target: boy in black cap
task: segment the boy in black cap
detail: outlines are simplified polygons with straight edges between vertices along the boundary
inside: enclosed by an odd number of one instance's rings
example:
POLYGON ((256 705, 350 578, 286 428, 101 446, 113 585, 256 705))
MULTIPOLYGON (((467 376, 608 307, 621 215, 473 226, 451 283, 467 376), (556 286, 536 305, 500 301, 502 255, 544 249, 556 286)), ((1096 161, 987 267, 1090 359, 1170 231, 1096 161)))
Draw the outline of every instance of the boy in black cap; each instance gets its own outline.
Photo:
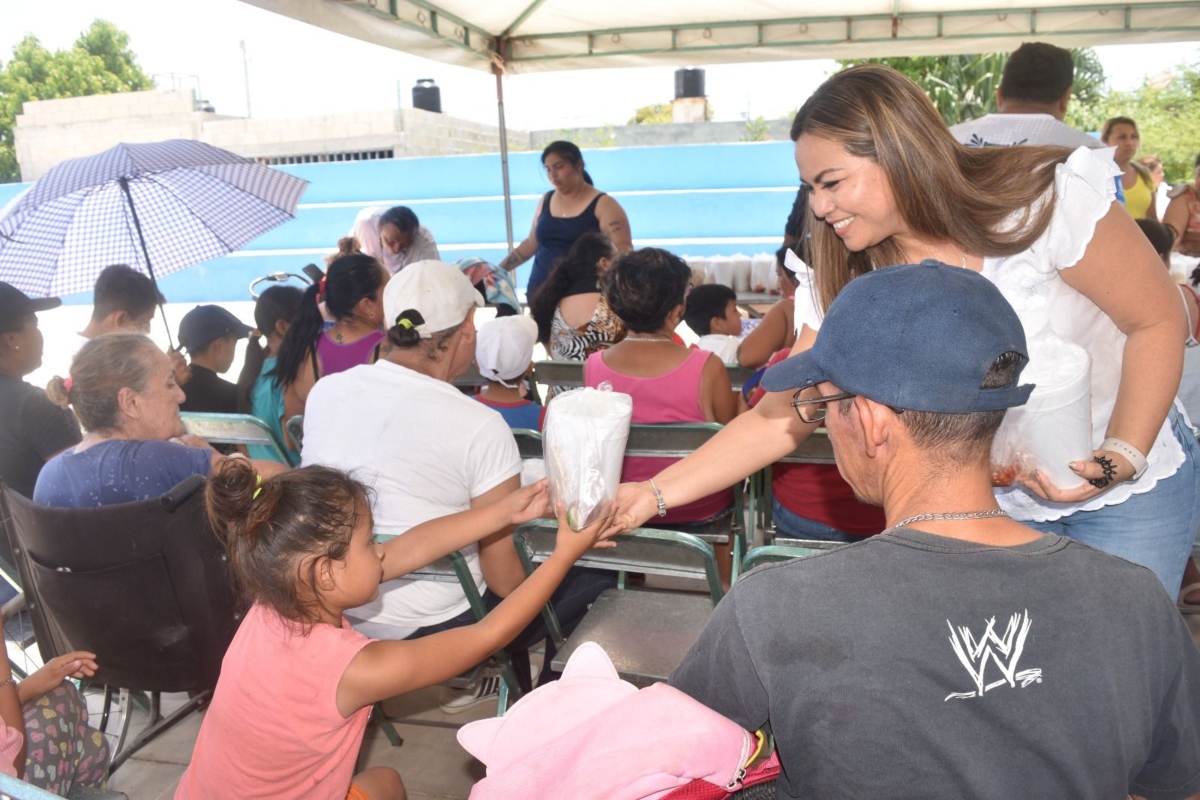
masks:
POLYGON ((189 311, 181 321, 178 332, 180 344, 188 350, 192 376, 185 389, 186 399, 180 406, 181 411, 237 414, 237 385, 217 377, 230 369, 235 358, 238 341, 247 337, 253 330, 222 307, 214 305, 201 305, 189 311))
POLYGON ((1067 798, 1184 798, 1200 790, 1200 650, 1153 572, 1063 536, 1043 534, 1007 518, 996 502, 991 482, 990 445, 1007 409, 1025 403, 1033 386, 1018 384, 1028 354, 1021 322, 996 287, 976 272, 929 261, 877 270, 852 280, 829 307, 814 347, 769 369, 762 382, 769 391, 796 391, 791 405, 804 423, 825 422, 840 471, 862 499, 883 506, 889 529, 871 539, 818 555, 762 567, 743 576, 716 608, 703 634, 671 677, 671 684, 747 728, 773 732, 782 767, 776 797, 1067 798))
MULTIPOLYGON (((30 498, 39 473, 44 463, 59 452, 81 441, 79 425, 72 413, 50 401, 43 390, 21 379, 39 367, 42 360, 43 340, 35 314, 60 306, 59 298, 30 298, 8 283, 0 282, 0 419, 0 478, 14 490, 30 498)), ((6 542, 0 548, 7 549, 6 542)))

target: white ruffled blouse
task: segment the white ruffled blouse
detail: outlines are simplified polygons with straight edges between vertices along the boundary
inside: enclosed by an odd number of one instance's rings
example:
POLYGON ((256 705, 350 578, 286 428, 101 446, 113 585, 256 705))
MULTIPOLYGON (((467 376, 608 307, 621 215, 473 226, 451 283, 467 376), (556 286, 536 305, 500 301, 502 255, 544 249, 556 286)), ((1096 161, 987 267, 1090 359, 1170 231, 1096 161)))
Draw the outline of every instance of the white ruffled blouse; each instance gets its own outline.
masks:
MULTIPOLYGON (((1044 234, 1027 250, 1012 256, 984 259, 982 275, 992 281, 1014 308, 1023 325, 1027 341, 1032 341, 1048 330, 1086 350, 1091 358, 1091 404, 1094 448, 1104 440, 1118 392, 1126 337, 1106 313, 1064 281, 1058 272, 1078 264, 1091 240, 1097 223, 1108 212, 1115 197, 1114 177, 1120 174, 1108 149, 1096 150, 1080 147, 1064 163, 1057 165, 1054 191, 1049 190, 1038 203, 1055 202, 1055 208, 1044 234)), ((1159 480, 1172 476, 1185 461, 1184 451, 1173 433, 1169 419, 1164 422, 1149 453, 1147 470, 1137 482, 1120 484, 1084 503, 1072 504, 1047 502, 1020 486, 996 489, 997 501, 1015 520, 1052 521, 1081 510, 1093 510, 1123 502, 1129 496, 1151 491, 1159 480)), ((796 272, 801 284, 796 293, 795 319, 798 331, 802 323, 818 331, 822 318, 810 269, 801 263, 796 272)), ((1013 214, 1013 224, 1019 224, 1022 211, 1013 214)))

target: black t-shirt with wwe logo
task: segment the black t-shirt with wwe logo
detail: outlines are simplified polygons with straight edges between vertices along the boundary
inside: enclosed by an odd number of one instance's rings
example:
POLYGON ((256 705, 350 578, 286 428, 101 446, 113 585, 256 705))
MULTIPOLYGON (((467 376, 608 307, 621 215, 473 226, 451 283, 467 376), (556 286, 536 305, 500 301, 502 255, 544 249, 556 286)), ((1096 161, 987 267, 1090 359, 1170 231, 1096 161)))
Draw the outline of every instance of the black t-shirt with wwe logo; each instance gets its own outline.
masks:
POLYGON ((1200 653, 1172 601, 1151 571, 1062 537, 1046 536, 1014 548, 991 547, 900 528, 836 551, 761 568, 743 576, 717 608, 703 635, 671 677, 671 684, 750 729, 772 730, 784 770, 776 789, 780 798, 1124 798, 1128 792, 1148 798, 1181 798, 1200 791, 1200 653))

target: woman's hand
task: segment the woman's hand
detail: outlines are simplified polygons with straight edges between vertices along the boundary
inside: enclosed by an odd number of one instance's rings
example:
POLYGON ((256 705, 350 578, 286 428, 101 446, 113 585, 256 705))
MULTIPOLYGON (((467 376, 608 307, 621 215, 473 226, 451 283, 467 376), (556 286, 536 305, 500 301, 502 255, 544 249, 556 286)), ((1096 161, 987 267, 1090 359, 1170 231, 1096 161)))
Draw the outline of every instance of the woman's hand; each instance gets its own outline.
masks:
POLYGON ((212 445, 208 443, 204 438, 194 434, 186 433, 182 435, 174 438, 173 440, 180 444, 191 447, 209 450, 213 450, 212 445))
POLYGON ((577 560, 588 550, 597 545, 604 546, 601 541, 622 531, 621 527, 615 521, 615 507, 608 504, 602 505, 599 510, 600 517, 591 524, 579 531, 573 530, 568 522, 564 506, 560 501, 556 508, 558 527, 554 554, 569 559, 572 563, 577 560))
POLYGON ((18 684, 18 695, 22 703, 38 698, 57 687, 66 677, 77 678, 92 677, 98 668, 95 654, 84 651, 75 651, 52 659, 26 679, 18 684))
POLYGON ((624 533, 639 527, 657 514, 657 501, 647 481, 635 483, 622 483, 618 488, 614 513, 614 524, 624 533))
POLYGON ((1042 499, 1062 503, 1081 503, 1101 494, 1116 485, 1132 478, 1134 469, 1130 461, 1123 455, 1110 451, 1096 450, 1093 454, 1094 458, 1101 457, 1107 459, 1112 465, 1114 472, 1109 483, 1100 488, 1089 481, 1102 480, 1106 477, 1105 468, 1096 460, 1070 462, 1070 468, 1086 482, 1081 486, 1065 490, 1054 485, 1044 473, 1035 470, 1030 477, 1022 481, 1023 485, 1042 499))
POLYGON ((509 494, 504 500, 507 505, 510 525, 518 525, 531 520, 549 516, 551 508, 549 500, 548 481, 544 479, 509 494))

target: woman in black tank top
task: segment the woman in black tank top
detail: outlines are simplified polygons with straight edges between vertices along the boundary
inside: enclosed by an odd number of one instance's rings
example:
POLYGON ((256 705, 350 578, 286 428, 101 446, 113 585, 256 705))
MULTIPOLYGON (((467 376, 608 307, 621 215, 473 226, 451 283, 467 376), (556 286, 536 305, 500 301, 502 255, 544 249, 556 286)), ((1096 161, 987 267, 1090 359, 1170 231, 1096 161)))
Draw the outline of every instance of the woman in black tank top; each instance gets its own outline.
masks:
POLYGON ((569 142, 556 141, 544 148, 542 160, 554 189, 543 196, 529 234, 499 265, 512 271, 531 257, 535 258, 532 272, 527 285, 526 298, 531 297, 557 261, 563 257, 579 237, 590 231, 602 231, 610 237, 619 253, 632 250, 632 243, 629 222, 622 207, 610 196, 594 189, 578 147, 569 142), (591 201, 578 213, 568 216, 589 195, 591 201))

